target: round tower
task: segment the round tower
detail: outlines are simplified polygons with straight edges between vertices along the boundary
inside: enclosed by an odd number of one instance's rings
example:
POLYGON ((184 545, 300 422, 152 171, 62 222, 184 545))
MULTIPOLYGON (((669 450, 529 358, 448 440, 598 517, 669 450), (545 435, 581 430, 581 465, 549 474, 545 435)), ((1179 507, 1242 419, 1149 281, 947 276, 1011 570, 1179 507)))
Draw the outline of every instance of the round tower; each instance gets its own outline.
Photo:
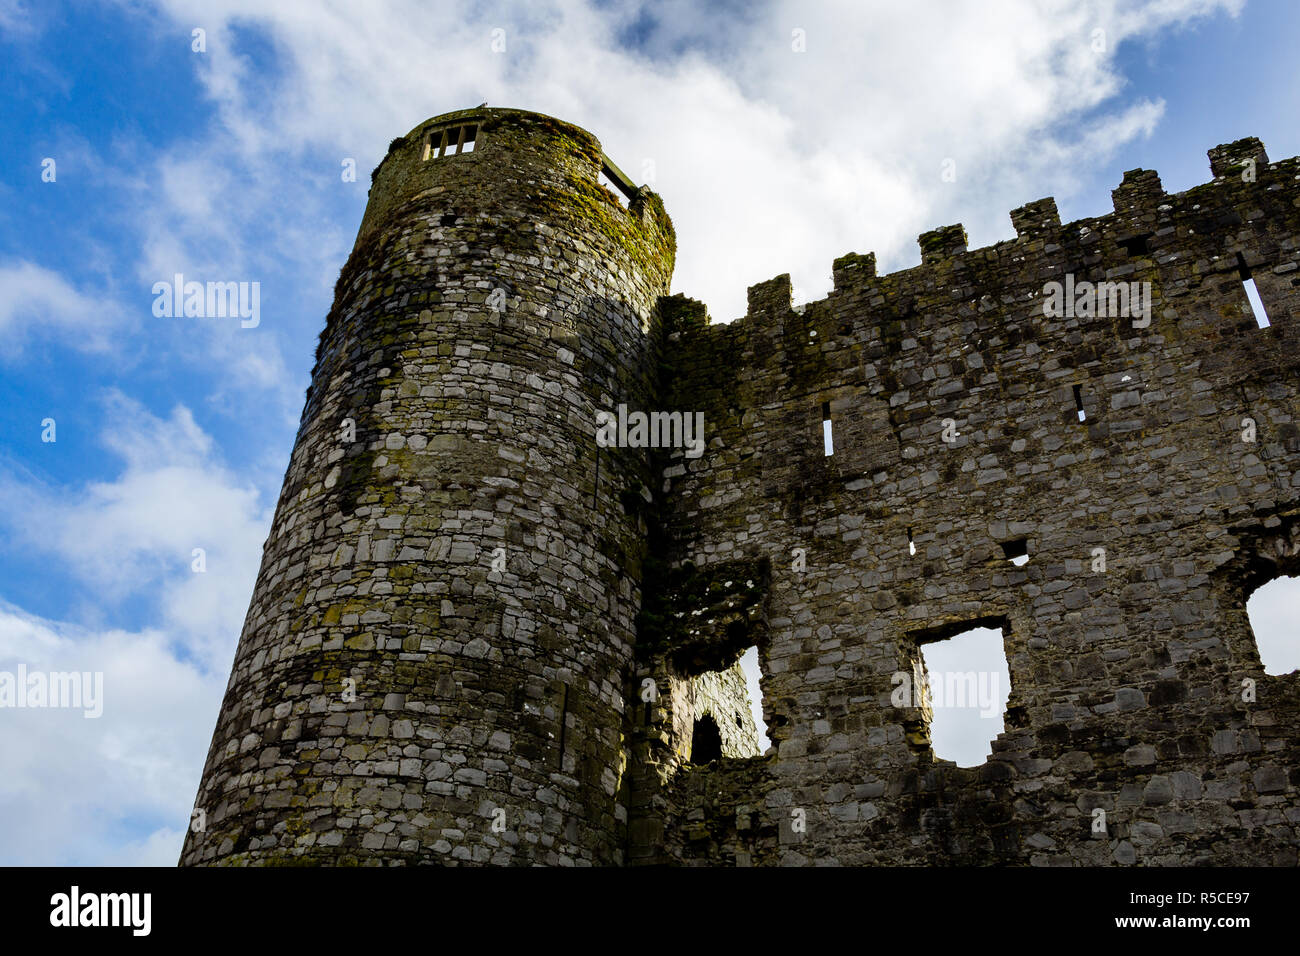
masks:
POLYGON ((632 188, 589 133, 547 115, 485 107, 438 116, 395 141, 376 172, 356 244, 339 277, 297 437, 195 804, 205 825, 188 834, 181 863, 619 863, 623 852, 622 694, 632 656, 645 536, 637 505, 649 475, 645 450, 598 447, 596 415, 620 404, 643 410, 653 405, 658 346, 657 299, 668 291, 675 249, 672 225, 656 194, 632 188))

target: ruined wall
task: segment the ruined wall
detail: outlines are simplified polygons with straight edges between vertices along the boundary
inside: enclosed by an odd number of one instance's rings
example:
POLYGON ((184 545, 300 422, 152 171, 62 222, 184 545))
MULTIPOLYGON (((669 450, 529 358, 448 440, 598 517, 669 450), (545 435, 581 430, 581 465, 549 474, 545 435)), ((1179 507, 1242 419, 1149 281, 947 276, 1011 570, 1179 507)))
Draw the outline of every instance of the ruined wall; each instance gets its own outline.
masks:
POLYGON ((538 114, 484 108, 434 118, 396 141, 378 169, 357 243, 339 278, 295 446, 195 805, 206 813, 207 829, 187 837, 181 863, 620 863, 626 820, 621 732, 624 678, 632 660, 645 534, 644 519, 624 502, 649 496, 646 452, 596 447, 591 424, 597 411, 621 402, 643 408, 653 395, 658 343, 657 299, 667 291, 675 252, 672 226, 657 197, 642 189, 625 209, 597 180, 604 161, 598 142, 581 129, 538 114), (437 155, 447 129, 475 132, 475 149, 437 155))
POLYGON ((641 669, 652 674, 681 655, 722 665, 744 644, 759 641, 764 712, 776 753, 699 768, 656 762, 640 781, 655 797, 634 805, 629 860, 730 864, 1228 864, 1295 864, 1300 843, 1300 674, 1264 675, 1245 614, 1246 595, 1271 575, 1300 572, 1300 433, 1297 429, 1300 348, 1300 162, 1269 163, 1257 140, 1211 150, 1212 183, 1167 196, 1153 171, 1131 171, 1114 194, 1115 213, 1062 226, 1050 198, 1012 212, 1018 239, 968 251, 960 225, 922 235, 920 267, 876 277, 873 255, 837 259, 834 292, 796 312, 787 275, 749 289, 749 314, 731 325, 708 325, 703 306, 679 297, 665 301, 669 407, 705 412, 710 449, 699 461, 668 460, 655 500, 667 515, 658 545, 672 583, 703 576, 711 584, 680 589, 677 605, 725 625, 666 636, 641 669), (1012 685, 1005 726, 984 766, 963 769, 933 756, 924 711, 891 704, 892 675, 915 668, 920 644, 982 624, 1002 627, 1012 685), (1128 316, 1044 316, 1044 285, 1070 275, 1080 281, 1150 282, 1150 325, 1128 316), (1255 278, 1273 325, 1257 329, 1242 286, 1243 267, 1255 278), (835 454, 823 454, 821 418, 829 405, 835 454), (1016 567, 1004 555, 1023 539, 1030 560, 1016 567))
POLYGON ((750 288, 748 315, 731 325, 709 325, 702 304, 667 294, 675 245, 663 204, 643 187, 625 207, 597 181, 611 167, 590 133, 540 114, 482 108, 436 117, 395 141, 376 173, 365 217, 323 332, 306 407, 196 801, 208 826, 187 836, 182 864, 1297 863, 1299 675, 1263 675, 1244 609, 1249 592, 1274 575, 1300 572, 1300 433, 1297 429, 1300 161, 1272 163, 1253 139, 1210 151, 1215 181, 1172 197, 1148 170, 1126 174, 1111 215, 1062 226, 1050 198, 1012 212, 1018 239, 968 252, 960 225, 924 234, 920 267, 876 277, 874 256, 849 254, 834 262, 834 292, 795 311, 787 275, 750 288), (1012 683, 1003 732, 982 767, 960 768, 933 756, 926 707, 893 705, 894 675, 921 670, 920 646, 977 625, 1001 627, 1012 683), (708 447, 696 458, 679 448, 602 448, 596 414, 619 406, 704 413, 708 447), (1150 322, 1112 314, 1044 315, 1045 283, 1150 282, 1150 322), (771 746, 762 756, 737 659, 757 645, 771 746), (1253 274, 1274 324, 1257 330, 1240 280, 1253 274), (474 129, 474 151, 437 155, 445 132, 474 129), (705 718, 717 725, 716 760, 699 741, 705 718), (836 453, 822 454, 822 417, 830 413, 836 453))

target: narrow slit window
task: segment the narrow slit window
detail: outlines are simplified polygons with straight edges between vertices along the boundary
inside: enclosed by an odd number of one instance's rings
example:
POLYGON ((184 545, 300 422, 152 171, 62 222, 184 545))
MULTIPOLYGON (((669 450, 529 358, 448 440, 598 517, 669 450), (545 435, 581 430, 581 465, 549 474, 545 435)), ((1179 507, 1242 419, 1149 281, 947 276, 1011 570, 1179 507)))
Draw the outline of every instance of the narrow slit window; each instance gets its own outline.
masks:
MULTIPOLYGON (((756 645, 747 649, 740 658, 740 665, 745 678, 750 713, 758 740, 759 754, 765 752, 770 746, 767 726, 763 718, 761 682, 761 670, 758 649, 756 645)), ((738 728, 743 729, 745 725, 742 714, 737 713, 736 720, 738 728)))
POLYGON ((1082 386, 1077 384, 1073 386, 1073 393, 1075 401, 1078 418, 1080 422, 1086 421, 1086 413, 1084 407, 1082 393, 1082 386))
POLYGON ((834 452, 833 436, 832 431, 832 423, 830 413, 830 404, 827 402, 822 405, 822 420, 823 430, 824 456, 832 456, 834 452))
POLYGON ((1238 271, 1253 314, 1259 328, 1266 328, 1272 325, 1270 321, 1254 280, 1242 254, 1237 252, 1238 271))
POLYGON ((908 544, 909 554, 914 557, 916 553, 916 547, 914 542, 912 529, 910 527, 907 530, 908 544))

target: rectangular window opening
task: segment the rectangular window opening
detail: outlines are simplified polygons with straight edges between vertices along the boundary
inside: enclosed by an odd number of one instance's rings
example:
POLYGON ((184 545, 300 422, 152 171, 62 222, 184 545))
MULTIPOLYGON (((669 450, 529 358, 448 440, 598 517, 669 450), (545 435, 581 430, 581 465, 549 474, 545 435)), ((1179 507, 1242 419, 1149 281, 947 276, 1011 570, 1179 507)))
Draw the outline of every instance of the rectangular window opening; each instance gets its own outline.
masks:
POLYGON ((824 455, 828 457, 833 455, 834 451, 832 428, 832 424, 830 414, 830 405, 827 401, 822 408, 823 439, 824 445, 824 455))
POLYGON ((1011 561, 1015 566, 1023 566, 1029 559, 1027 538, 1020 538, 1010 541, 1002 542, 1001 545, 1005 558, 1011 561))
POLYGON ((438 159, 460 154, 473 152, 477 139, 477 125, 446 127, 430 132, 425 151, 425 160, 438 159))
POLYGON ((960 767, 976 767, 986 762, 991 752, 991 742, 1005 731, 1005 713, 1011 687, 1002 628, 982 626, 970 629, 947 639, 923 644, 918 649, 926 682, 922 688, 930 706, 929 735, 935 758, 952 761, 960 767))
POLYGON ((1268 328, 1271 323, 1250 270, 1245 261, 1243 254, 1239 252, 1237 256, 1238 271, 1258 328, 1268 328))
POLYGON ((1246 605, 1248 620, 1265 674, 1277 676, 1288 674, 1300 668, 1300 629, 1296 627, 1294 610, 1300 603, 1300 577, 1282 576, 1270 580, 1260 586, 1249 595, 1246 605))
POLYGON ((691 678, 684 699, 691 702, 691 735, 687 763, 700 766, 725 758, 747 758, 761 756, 771 745, 762 710, 761 669, 758 646, 752 645, 727 667, 716 671, 705 671, 691 678))
POLYGON ((1147 255, 1150 251, 1149 241, 1153 234, 1149 233, 1147 234, 1137 235, 1126 239, 1120 240, 1118 244, 1124 249, 1128 257, 1132 258, 1138 256, 1147 255))
POLYGON ((426 156, 427 159, 436 159, 440 157, 445 134, 444 130, 431 131, 426 156))
POLYGON ((640 191, 626 174, 602 152, 600 173, 598 179, 599 183, 611 191, 621 206, 627 208, 640 191))
POLYGON ((1084 407, 1082 396, 1082 386, 1077 384, 1073 386, 1073 391, 1078 418, 1080 422, 1086 421, 1086 413, 1084 407))

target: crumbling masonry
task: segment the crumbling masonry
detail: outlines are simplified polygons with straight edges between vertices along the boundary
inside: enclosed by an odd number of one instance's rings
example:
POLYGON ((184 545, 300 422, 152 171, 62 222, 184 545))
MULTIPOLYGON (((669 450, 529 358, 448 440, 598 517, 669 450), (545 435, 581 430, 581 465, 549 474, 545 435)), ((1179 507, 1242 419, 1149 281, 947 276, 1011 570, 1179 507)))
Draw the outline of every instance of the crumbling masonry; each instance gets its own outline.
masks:
POLYGON ((920 266, 878 277, 872 254, 838 258, 828 297, 795 310, 788 275, 752 287, 743 319, 711 326, 701 303, 668 293, 676 243, 660 198, 631 184, 586 131, 537 113, 481 108, 437 117, 395 141, 377 171, 356 245, 338 280, 298 435, 196 801, 206 824, 187 835, 182 864, 1296 864, 1300 837, 1300 674, 1265 675, 1245 611, 1246 596, 1267 579, 1300 571, 1300 331, 1300 161, 1271 162, 1253 138, 1210 150, 1213 182, 1169 196, 1153 171, 1132 170, 1114 192, 1115 213, 1062 226, 1051 198, 1012 212, 1017 239, 970 251, 960 224, 922 235, 920 266), (1012 685, 1004 726, 983 766, 962 769, 933 755, 924 700, 895 707, 896 674, 921 670, 920 646, 978 625, 1001 627, 1012 685), (707 449, 601 447, 596 414, 618 407, 704 414, 707 449), (1044 287, 1070 280, 1151 283, 1150 322, 1102 308, 1046 316, 1044 287), (761 756, 737 658, 757 644, 771 749, 761 756), (1273 324, 1257 328, 1242 284, 1252 276, 1273 324), (834 455, 822 450, 823 418, 834 427, 834 455))

